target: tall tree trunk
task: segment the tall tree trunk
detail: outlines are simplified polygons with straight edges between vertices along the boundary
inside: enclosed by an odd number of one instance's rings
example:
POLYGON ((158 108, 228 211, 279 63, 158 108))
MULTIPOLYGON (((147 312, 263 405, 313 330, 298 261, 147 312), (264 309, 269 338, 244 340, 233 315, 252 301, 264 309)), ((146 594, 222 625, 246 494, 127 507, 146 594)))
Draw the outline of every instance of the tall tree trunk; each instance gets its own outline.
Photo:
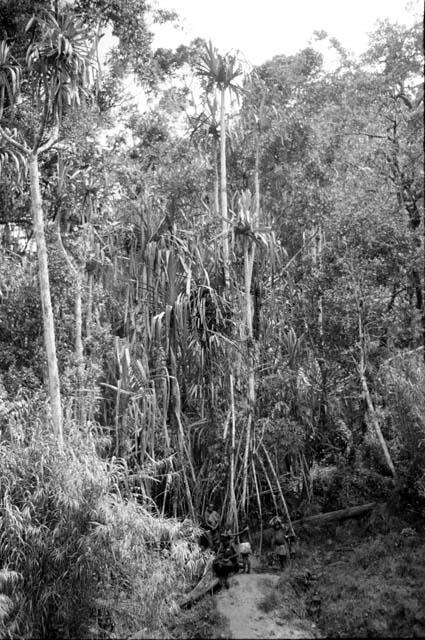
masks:
MULTIPOLYGON (((248 375, 247 405, 248 409, 245 450, 244 455, 243 478, 242 496, 241 500, 244 511, 246 507, 248 489, 248 479, 249 457, 252 450, 252 438, 254 431, 254 417, 256 397, 255 388, 255 372, 257 356, 253 328, 253 309, 251 291, 256 244, 251 237, 244 237, 244 276, 245 298, 246 351, 248 375)), ((259 224, 260 210, 259 153, 259 136, 257 131, 256 142, 254 177, 254 214, 250 220, 250 211, 248 207, 246 215, 252 230, 259 224)))
POLYGON ((92 316, 93 296, 93 274, 88 274, 88 291, 87 304, 86 323, 85 321, 86 329, 86 336, 88 339, 91 335, 92 316))
MULTIPOLYGON (((422 312, 421 316, 422 330, 422 338, 423 360, 425 364, 425 263, 422 275, 422 312)), ((422 224, 423 225, 422 229, 423 233, 422 238, 422 254, 425 250, 425 207, 423 207, 422 224)))
POLYGON ((78 416, 82 425, 86 422, 86 410, 84 393, 83 389, 84 367, 84 358, 82 332, 82 327, 83 323, 82 316, 82 275, 77 271, 75 284, 75 349, 77 372, 77 383, 78 387, 77 391, 78 399, 78 416))
MULTIPOLYGON (((244 237, 244 274, 245 296, 246 355, 247 359, 248 377, 247 404, 248 409, 244 458, 242 499, 241 500, 243 509, 246 509, 247 493, 247 486, 249 462, 249 455, 252 448, 251 445, 254 417, 255 403, 255 347, 253 333, 253 315, 251 291, 252 278, 256 244, 250 237, 244 237)), ((255 201, 259 201, 257 195, 255 201)), ((252 226, 254 221, 250 221, 252 226)))
POLYGON ((219 178, 218 163, 218 154, 217 141, 218 140, 214 139, 213 146, 213 155, 214 177, 214 214, 218 219, 220 212, 220 188, 219 184, 220 182, 219 178))
POLYGON ((358 316, 359 348, 360 357, 359 368, 359 372, 363 395, 365 399, 370 417, 383 453, 384 457, 394 479, 397 480, 397 474, 377 417, 376 411, 371 398, 366 377, 366 354, 365 337, 362 316, 360 301, 356 285, 355 286, 356 305, 358 316))
POLYGON ((44 337, 48 369, 49 391, 53 430, 57 438, 59 446, 63 446, 63 424, 60 390, 60 384, 56 351, 54 322, 51 299, 49 278, 47 249, 45 237, 41 194, 40 190, 38 160, 37 153, 32 153, 29 158, 30 187, 34 232, 37 248, 39 271, 40 291, 43 321, 44 337))
POLYGON ((74 279, 75 295, 74 307, 75 313, 75 335, 74 339, 77 373, 77 391, 78 405, 75 413, 82 425, 85 421, 86 411, 84 400, 83 386, 84 368, 83 342, 82 331, 83 324, 82 315, 82 299, 83 277, 64 247, 62 240, 60 227, 61 223, 61 213, 59 209, 56 218, 56 226, 58 247, 74 279))
POLYGON ((223 235, 223 263, 225 288, 228 289, 230 285, 229 260, 229 247, 228 232, 229 228, 228 215, 227 190, 226 155, 226 125, 225 118, 226 114, 225 97, 225 89, 223 86, 221 89, 220 128, 220 180, 221 202, 222 231, 223 235))
MULTIPOLYGON (((322 286, 319 282, 319 287, 317 305, 318 348, 318 362, 321 374, 321 396, 319 410, 319 425, 325 426, 327 417, 327 408, 328 404, 327 393, 327 375, 326 360, 324 356, 324 342, 323 319, 323 303, 322 286)), ((312 235, 314 239, 313 252, 313 261, 316 277, 321 278, 322 273, 323 232, 322 223, 319 219, 318 224, 313 226, 312 235)))
POLYGON ((236 440, 235 436, 236 426, 236 420, 234 400, 234 383, 233 374, 230 374, 230 388, 231 410, 231 439, 230 462, 229 495, 230 493, 229 506, 229 512, 227 522, 228 526, 232 526, 237 528, 237 508, 235 488, 235 471, 236 449, 236 440))
POLYGON ((82 278, 78 271, 75 275, 76 280, 75 285, 75 351, 77 362, 78 367, 82 366, 83 362, 83 352, 82 329, 82 278))
MULTIPOLYGON (((319 278, 322 274, 322 262, 323 240, 322 223, 319 221, 317 228, 314 228, 316 248, 315 249, 315 260, 314 260, 319 278)), ((317 317, 319 336, 320 357, 322 358, 324 345, 323 340, 323 298, 321 284, 320 286, 317 310, 317 317)))

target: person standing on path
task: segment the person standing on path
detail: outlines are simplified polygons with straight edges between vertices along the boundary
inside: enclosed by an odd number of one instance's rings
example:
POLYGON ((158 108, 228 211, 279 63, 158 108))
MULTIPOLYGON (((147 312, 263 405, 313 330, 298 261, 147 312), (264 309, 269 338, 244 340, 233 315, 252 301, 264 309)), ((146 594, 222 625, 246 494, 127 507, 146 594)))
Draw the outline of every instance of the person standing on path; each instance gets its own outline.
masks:
POLYGON ((290 553, 289 546, 289 541, 282 523, 280 519, 276 518, 274 521, 273 528, 274 530, 272 540, 272 547, 278 559, 280 569, 284 569, 289 560, 290 553))
POLYGON ((232 537, 229 533, 225 532, 221 536, 220 546, 216 557, 212 565, 215 573, 220 580, 220 584, 227 589, 229 588, 229 583, 228 578, 230 574, 237 572, 239 568, 237 559, 238 553, 231 539, 232 537))
POLYGON ((218 545, 218 530, 220 521, 220 517, 218 513, 214 508, 213 504, 210 502, 205 510, 204 519, 207 535, 210 540, 210 546, 213 547, 218 545))
POLYGON ((250 573, 251 569, 250 554, 251 556, 252 550, 250 536, 250 532, 248 522, 244 521, 242 530, 236 534, 239 539, 239 543, 238 550, 242 560, 243 566, 243 572, 250 573))

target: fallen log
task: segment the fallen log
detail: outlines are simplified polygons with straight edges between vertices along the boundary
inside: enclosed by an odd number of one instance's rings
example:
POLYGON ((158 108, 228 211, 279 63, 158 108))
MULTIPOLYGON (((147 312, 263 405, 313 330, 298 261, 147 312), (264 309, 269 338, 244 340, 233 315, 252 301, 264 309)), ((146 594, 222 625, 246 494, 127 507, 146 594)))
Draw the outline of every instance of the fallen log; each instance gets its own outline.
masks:
POLYGON ((188 607, 208 593, 212 593, 219 583, 219 578, 208 572, 190 592, 183 597, 179 604, 180 608, 188 607))
POLYGON ((366 504, 329 512, 306 517, 293 521, 293 525, 303 525, 307 524, 318 525, 326 524, 330 522, 351 518, 358 517, 373 510, 377 505, 376 501, 366 504))

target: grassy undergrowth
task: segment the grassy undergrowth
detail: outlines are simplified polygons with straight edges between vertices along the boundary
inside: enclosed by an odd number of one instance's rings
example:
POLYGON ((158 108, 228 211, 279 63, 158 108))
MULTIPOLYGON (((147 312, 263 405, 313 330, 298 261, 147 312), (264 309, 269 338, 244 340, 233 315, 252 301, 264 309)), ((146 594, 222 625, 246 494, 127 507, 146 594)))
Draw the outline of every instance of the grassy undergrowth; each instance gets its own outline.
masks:
POLYGON ((207 596, 189 609, 180 611, 176 616, 174 622, 170 624, 167 630, 169 638, 173 638, 174 640, 195 639, 201 638, 210 639, 217 637, 217 629, 222 628, 224 633, 225 622, 221 615, 217 611, 213 596, 207 596))
POLYGON ((167 637, 166 627, 177 608, 177 601, 184 589, 204 567, 205 559, 196 542, 196 530, 190 522, 158 517, 149 504, 139 504, 129 492, 122 489, 126 476, 125 464, 121 461, 107 463, 97 455, 96 438, 75 428, 67 431, 62 451, 49 430, 40 423, 36 427, 32 424, 18 436, 0 441, 0 637, 75 638, 123 638, 143 629, 147 637, 167 637))
POLYGON ((301 601, 299 613, 315 621, 325 637, 425 637, 425 539, 412 527, 407 527, 400 523, 396 530, 384 533, 369 533, 362 538, 352 532, 351 526, 338 527, 337 533, 328 531, 328 540, 311 540, 303 545, 300 556, 292 561, 291 567, 286 570, 278 584, 283 600, 289 589, 294 591, 301 601))

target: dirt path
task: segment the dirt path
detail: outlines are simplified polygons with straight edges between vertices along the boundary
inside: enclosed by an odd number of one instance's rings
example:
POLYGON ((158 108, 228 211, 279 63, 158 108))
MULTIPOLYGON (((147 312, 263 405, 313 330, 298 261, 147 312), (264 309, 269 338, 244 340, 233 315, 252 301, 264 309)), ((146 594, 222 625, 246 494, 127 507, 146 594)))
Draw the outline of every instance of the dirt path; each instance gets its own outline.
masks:
POLYGON ((278 639, 291 638, 316 638, 320 637, 315 626, 309 621, 294 616, 281 605, 279 595, 274 589, 279 579, 279 574, 253 572, 249 574, 239 574, 230 578, 230 588, 221 590, 216 596, 217 610, 227 621, 225 633, 218 636, 235 639, 268 638, 278 639))

